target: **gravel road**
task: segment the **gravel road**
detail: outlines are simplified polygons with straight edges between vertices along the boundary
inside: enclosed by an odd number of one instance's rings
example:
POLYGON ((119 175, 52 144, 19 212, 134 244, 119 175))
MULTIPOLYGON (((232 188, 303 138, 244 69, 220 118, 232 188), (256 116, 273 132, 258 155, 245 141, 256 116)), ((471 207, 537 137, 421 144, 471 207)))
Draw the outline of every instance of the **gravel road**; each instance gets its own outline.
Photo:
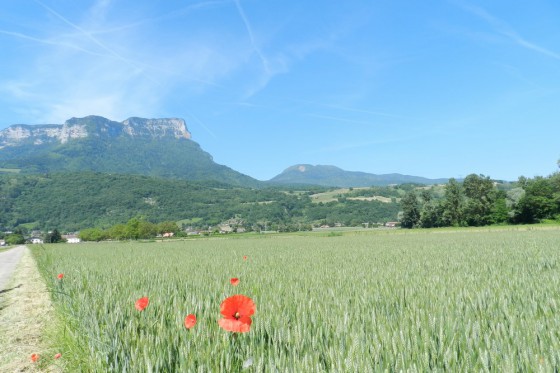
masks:
POLYGON ((27 248, 24 246, 18 246, 14 248, 6 251, 0 252, 0 292, 5 289, 5 287, 12 275, 16 267, 20 260, 22 255, 27 248))

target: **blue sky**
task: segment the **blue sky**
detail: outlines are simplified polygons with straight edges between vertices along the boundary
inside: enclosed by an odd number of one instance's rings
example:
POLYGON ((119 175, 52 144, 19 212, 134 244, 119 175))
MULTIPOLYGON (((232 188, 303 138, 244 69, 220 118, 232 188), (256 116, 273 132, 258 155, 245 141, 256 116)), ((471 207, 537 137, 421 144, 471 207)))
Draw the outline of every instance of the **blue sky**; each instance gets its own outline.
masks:
POLYGON ((94 114, 121 121, 129 117, 184 117, 194 139, 220 163, 263 181, 271 178, 292 165, 300 163, 334 165, 344 169, 378 174, 395 172, 426 177, 461 177, 479 172, 497 179, 516 180, 518 176, 547 175, 557 170, 560 148, 560 3, 556 0, 509 1, 409 0, 288 1, 284 0, 147 1, 111 0, 87 1, 53 0, 2 1, 0 19, 0 129, 16 123, 34 124, 61 123, 70 118, 94 114))

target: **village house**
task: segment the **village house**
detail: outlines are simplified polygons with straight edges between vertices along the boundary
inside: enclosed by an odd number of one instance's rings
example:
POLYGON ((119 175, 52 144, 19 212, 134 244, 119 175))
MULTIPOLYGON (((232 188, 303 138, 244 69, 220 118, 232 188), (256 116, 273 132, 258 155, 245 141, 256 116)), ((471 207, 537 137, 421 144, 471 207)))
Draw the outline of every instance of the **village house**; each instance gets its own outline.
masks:
POLYGON ((62 238, 68 243, 80 243, 81 241, 81 239, 77 236, 79 235, 74 234, 71 234, 67 235, 62 235, 62 238))
POLYGON ((395 228, 396 227, 399 225, 399 222, 386 222, 385 225, 385 227, 395 228))

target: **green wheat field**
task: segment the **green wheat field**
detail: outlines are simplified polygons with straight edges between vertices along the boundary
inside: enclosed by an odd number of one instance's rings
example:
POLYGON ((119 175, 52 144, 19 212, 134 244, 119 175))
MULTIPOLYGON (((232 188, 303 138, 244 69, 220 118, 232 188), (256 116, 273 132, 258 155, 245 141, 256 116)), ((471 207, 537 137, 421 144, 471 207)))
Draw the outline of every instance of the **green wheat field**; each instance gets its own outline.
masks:
POLYGON ((241 238, 215 238, 162 242, 127 242, 47 245, 32 249, 50 290, 60 321, 52 340, 62 354, 61 363, 68 372, 317 372, 440 371, 471 372, 556 371, 560 368, 560 229, 505 228, 501 230, 437 230, 309 235, 267 235, 241 238), (250 332, 232 333, 219 328, 221 301, 234 294, 242 294, 254 299, 256 310, 250 332), (185 315, 196 314, 197 323, 191 330, 182 326, 185 315), (150 304, 140 313, 133 304, 141 297, 149 297, 150 304), (239 286, 229 284, 232 277, 240 278, 239 286))

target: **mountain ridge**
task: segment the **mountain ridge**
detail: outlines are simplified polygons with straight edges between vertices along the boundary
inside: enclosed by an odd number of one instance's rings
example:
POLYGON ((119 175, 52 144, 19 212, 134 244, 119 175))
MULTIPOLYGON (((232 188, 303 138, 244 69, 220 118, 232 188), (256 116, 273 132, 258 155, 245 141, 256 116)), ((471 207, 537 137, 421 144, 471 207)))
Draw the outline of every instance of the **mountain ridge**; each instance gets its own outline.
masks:
POLYGON ((212 156, 206 152, 193 140, 184 120, 179 118, 167 118, 151 119, 132 117, 122 122, 118 122, 99 116, 92 115, 82 118, 71 118, 63 124, 29 125, 17 124, 0 131, 0 169, 13 169, 25 174, 86 171, 142 175, 158 177, 192 180, 214 180, 234 185, 248 187, 258 187, 261 182, 226 166, 215 163, 212 156))
POLYGON ((282 185, 312 185, 334 187, 358 187, 410 183, 433 184, 445 183, 448 179, 432 179, 395 173, 380 175, 357 171, 346 171, 335 166, 323 165, 298 164, 287 168, 280 174, 267 181, 261 181, 214 162, 212 155, 206 152, 194 141, 185 121, 180 118, 148 118, 132 117, 119 122, 95 115, 80 118, 72 117, 61 124, 14 124, 0 131, 0 172, 15 171, 26 174, 85 171, 144 175, 148 176, 192 180, 213 180, 238 186, 255 187, 282 185))
POLYGON ((355 187, 384 186, 394 184, 416 183, 429 185, 446 183, 448 178, 431 179, 417 176, 405 175, 399 173, 383 174, 374 174, 358 171, 347 171, 335 166, 329 165, 296 164, 287 168, 281 173, 268 181, 269 183, 278 184, 291 184, 314 185, 333 187, 355 187))
POLYGON ((169 137, 168 131, 173 137, 178 138, 191 139, 191 134, 188 130, 185 121, 179 118, 166 118, 148 119, 136 117, 131 117, 119 123, 100 116, 91 115, 83 118, 70 118, 62 124, 39 124, 35 125, 21 124, 13 124, 0 132, 0 148, 8 146, 16 146, 30 142, 37 145, 45 143, 52 143, 57 141, 64 144, 73 139, 79 139, 91 136, 100 136, 115 137, 125 135, 133 137, 150 135, 155 138, 169 137))

